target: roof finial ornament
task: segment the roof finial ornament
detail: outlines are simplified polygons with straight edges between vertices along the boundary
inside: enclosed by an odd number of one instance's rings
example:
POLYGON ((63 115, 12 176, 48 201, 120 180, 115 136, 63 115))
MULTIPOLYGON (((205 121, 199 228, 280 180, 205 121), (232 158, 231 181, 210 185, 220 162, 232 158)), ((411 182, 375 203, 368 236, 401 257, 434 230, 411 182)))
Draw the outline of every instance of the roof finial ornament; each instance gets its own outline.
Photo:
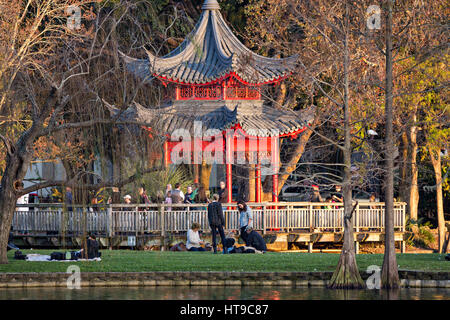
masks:
POLYGON ((220 10, 220 6, 217 0, 205 0, 203 6, 202 5, 202 10, 220 10))

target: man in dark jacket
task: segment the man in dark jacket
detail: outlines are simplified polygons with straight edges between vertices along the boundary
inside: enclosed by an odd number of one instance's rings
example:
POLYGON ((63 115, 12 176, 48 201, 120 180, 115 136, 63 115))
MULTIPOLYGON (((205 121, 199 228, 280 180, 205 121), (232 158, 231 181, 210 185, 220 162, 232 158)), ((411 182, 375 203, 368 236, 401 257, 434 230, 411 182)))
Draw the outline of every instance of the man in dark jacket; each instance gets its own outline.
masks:
POLYGON ((266 243, 265 242, 262 236, 256 231, 251 228, 247 228, 246 233, 247 231, 247 245, 256 249, 260 251, 267 251, 266 243))
POLYGON ((81 253, 81 258, 86 259, 92 259, 100 257, 101 255, 99 252, 99 245, 94 234, 90 234, 86 242, 86 247, 83 248, 80 253, 81 253))
POLYGON ((222 243, 224 247, 224 253, 228 253, 225 247, 225 237, 223 227, 225 223, 222 206, 218 201, 219 199, 219 195, 214 193, 213 198, 213 202, 208 205, 208 220, 211 228, 212 236, 213 247, 214 253, 217 253, 216 236, 216 232, 218 231, 220 235, 222 243))

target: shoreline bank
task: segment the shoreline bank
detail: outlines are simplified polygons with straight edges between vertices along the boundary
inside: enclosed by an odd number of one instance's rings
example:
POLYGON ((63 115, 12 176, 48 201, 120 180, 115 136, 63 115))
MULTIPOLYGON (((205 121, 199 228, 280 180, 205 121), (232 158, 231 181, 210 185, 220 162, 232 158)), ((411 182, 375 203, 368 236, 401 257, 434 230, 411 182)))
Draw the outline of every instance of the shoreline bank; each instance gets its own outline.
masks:
MULTIPOLYGON (((216 272, 218 271, 208 272, 160 271, 162 272, 80 272, 80 287, 143 286, 276 286, 299 287, 326 287, 334 272, 216 272)), ((61 272, 28 273, 0 273, 0 288, 41 287, 66 287, 68 279, 72 274, 61 272)), ((406 270, 400 270, 401 287, 414 288, 450 288, 450 272, 437 272, 406 270)), ((366 280, 372 275, 367 273, 361 273, 362 280, 366 280)))

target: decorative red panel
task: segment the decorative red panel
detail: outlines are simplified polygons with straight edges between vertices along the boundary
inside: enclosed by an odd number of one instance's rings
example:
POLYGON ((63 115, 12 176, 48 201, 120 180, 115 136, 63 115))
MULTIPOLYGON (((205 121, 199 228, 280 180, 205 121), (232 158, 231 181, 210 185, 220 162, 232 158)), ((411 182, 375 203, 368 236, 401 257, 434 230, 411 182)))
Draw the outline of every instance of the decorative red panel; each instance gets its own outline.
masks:
POLYGON ((220 83, 209 85, 179 85, 176 89, 176 99, 179 100, 257 100, 261 98, 260 92, 260 88, 256 86, 249 86, 244 84, 234 77, 230 77, 225 79, 220 83))
POLYGON ((182 86, 178 87, 179 93, 178 100, 217 100, 222 99, 222 87, 219 85, 212 85, 210 86, 182 86))
POLYGON ((255 100, 260 99, 260 93, 258 88, 245 86, 234 85, 232 86, 227 86, 226 89, 226 99, 233 100, 255 100))

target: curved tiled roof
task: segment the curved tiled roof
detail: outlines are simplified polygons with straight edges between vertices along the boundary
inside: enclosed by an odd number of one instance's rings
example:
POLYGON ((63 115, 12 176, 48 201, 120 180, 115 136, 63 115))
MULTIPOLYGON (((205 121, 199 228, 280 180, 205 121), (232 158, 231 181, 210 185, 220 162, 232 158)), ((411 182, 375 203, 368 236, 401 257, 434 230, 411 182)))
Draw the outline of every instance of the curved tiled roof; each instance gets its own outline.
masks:
MULTIPOLYGON (((276 109, 264 104, 262 100, 246 101, 201 101, 201 108, 199 101, 191 100, 186 101, 175 101, 159 108, 146 108, 136 102, 124 111, 120 112, 120 120, 136 121, 144 123, 153 129, 164 134, 171 134, 178 129, 187 129, 192 136, 194 132, 194 121, 201 121, 202 125, 202 134, 209 136, 206 130, 215 129, 222 131, 239 125, 245 133, 251 136, 257 136, 261 137, 289 135, 299 131, 312 122, 314 114, 315 108, 311 108, 297 112, 290 110, 282 110, 276 109)), ((114 109, 113 113, 118 114, 120 110, 114 109)))
POLYGON ((213 82, 231 73, 235 74, 246 83, 253 84, 271 83, 289 75, 294 68, 297 56, 293 56, 282 59, 264 57, 254 53, 244 46, 228 27, 219 10, 219 6, 216 0, 206 0, 203 5, 203 10, 200 18, 194 29, 178 47, 164 57, 157 57, 147 51, 148 59, 136 59, 123 55, 128 68, 132 72, 144 79, 148 79, 155 75, 166 80, 191 84, 204 84, 213 82))

